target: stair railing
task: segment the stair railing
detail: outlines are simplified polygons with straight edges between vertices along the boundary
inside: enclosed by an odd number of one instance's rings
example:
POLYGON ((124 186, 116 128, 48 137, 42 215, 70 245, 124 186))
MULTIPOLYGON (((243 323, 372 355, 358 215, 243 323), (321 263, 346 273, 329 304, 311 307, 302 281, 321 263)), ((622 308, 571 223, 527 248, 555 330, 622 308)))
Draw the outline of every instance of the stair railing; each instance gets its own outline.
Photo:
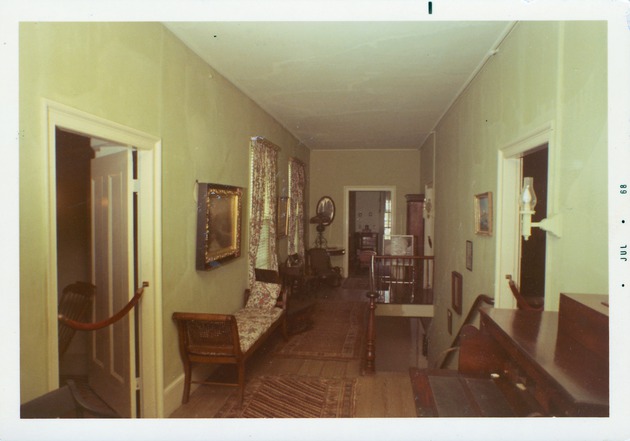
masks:
POLYGON ((479 294, 473 303, 459 329, 449 348, 442 352, 435 363, 440 369, 444 368, 448 363, 452 357, 455 351, 459 349, 459 341, 463 327, 469 324, 473 317, 477 312, 482 303, 490 305, 494 305, 494 299, 484 294, 479 294))

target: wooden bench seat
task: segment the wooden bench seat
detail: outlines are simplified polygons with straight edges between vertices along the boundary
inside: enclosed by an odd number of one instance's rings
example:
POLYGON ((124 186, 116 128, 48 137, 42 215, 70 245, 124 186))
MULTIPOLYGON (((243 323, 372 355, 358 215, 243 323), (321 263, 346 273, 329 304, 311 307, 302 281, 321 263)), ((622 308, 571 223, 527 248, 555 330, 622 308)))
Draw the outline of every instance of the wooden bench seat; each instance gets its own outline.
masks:
POLYGON ((251 291, 245 290, 245 307, 232 314, 193 313, 189 312, 175 312, 172 316, 178 327, 180 353, 184 367, 185 380, 182 404, 188 403, 191 383, 202 384, 239 386, 240 403, 243 399, 245 380, 245 362, 267 339, 276 329, 281 328, 285 339, 288 339, 286 316, 287 293, 282 285, 257 281, 251 291), (232 383, 192 380, 192 367, 196 364, 234 364, 237 369, 237 383, 232 383))

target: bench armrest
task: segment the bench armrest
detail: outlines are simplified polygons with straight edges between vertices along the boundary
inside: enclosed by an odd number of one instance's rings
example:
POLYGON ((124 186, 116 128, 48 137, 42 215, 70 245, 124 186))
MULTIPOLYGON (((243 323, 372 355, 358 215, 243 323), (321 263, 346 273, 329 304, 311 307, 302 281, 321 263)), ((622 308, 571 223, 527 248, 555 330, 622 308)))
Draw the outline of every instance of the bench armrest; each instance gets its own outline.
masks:
POLYGON ((197 356, 206 356, 210 354, 221 355, 228 357, 241 355, 238 331, 235 317, 231 315, 204 313, 187 313, 175 312, 172 317, 177 324, 178 329, 180 353, 183 359, 191 359, 197 356))

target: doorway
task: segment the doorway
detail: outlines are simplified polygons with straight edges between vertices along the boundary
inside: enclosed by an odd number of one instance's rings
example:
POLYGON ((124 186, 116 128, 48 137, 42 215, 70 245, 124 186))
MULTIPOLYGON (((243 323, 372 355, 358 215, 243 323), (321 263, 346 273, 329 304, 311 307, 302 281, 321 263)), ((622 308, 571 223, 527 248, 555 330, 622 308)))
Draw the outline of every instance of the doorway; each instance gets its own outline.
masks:
POLYGON ((367 275, 366 266, 362 265, 359 256, 361 250, 373 251, 380 255, 382 250, 383 238, 387 238, 391 235, 394 223, 395 203, 395 187, 345 187, 345 211, 344 234, 347 251, 344 258, 347 277, 367 275))
POLYGON ((497 220, 497 259, 495 293, 495 307, 512 309, 516 308, 516 302, 506 279, 509 275, 514 279, 522 294, 533 297, 543 297, 545 309, 553 309, 559 299, 559 294, 551 291, 549 287, 551 279, 547 271, 547 264, 554 258, 550 253, 550 242, 545 232, 536 227, 531 230, 537 237, 523 242, 521 230, 520 200, 524 175, 534 177, 534 185, 538 202, 535 208, 536 214, 532 220, 536 222, 555 212, 554 172, 557 168, 553 121, 551 121, 531 133, 505 146, 498 151, 498 167, 499 185, 497 189, 497 206, 502 208, 496 212, 497 220))
MULTIPOLYGON (((137 322, 129 328, 139 337, 137 346, 133 345, 133 338, 126 339, 137 351, 138 357, 136 363, 132 361, 129 368, 134 380, 129 386, 130 394, 138 397, 137 403, 127 412, 128 416, 138 416, 156 418, 163 416, 163 380, 160 374, 162 356, 161 333, 161 229, 161 205, 159 192, 161 176, 161 143, 158 138, 45 99, 46 129, 49 169, 48 183, 50 189, 47 208, 50 230, 48 237, 48 249, 50 254, 48 269, 47 301, 48 327, 48 355, 47 359, 48 379, 50 389, 58 388, 60 375, 67 367, 59 365, 57 318, 58 290, 69 280, 86 280, 86 274, 91 272, 91 256, 84 245, 91 232, 87 225, 85 185, 80 185, 74 200, 76 206, 57 193, 57 174, 61 173, 60 179, 70 179, 70 187, 80 182, 89 182, 90 175, 88 163, 92 160, 90 139, 104 140, 122 147, 122 151, 129 155, 132 173, 139 179, 132 185, 138 193, 132 204, 142 215, 132 229, 138 258, 131 276, 132 281, 135 273, 140 283, 146 281, 150 284, 145 289, 138 311, 137 322), (57 170, 57 136, 61 131, 71 135, 83 145, 77 149, 80 153, 76 162, 83 165, 80 172, 76 170, 69 174, 62 169, 57 170), (75 219, 58 226, 58 207, 75 211, 75 219), (73 221, 77 231, 64 231, 73 221), (131 154, 131 146, 135 146, 135 154, 131 154), (72 236, 72 240, 66 242, 68 234, 72 236), (59 251, 57 244, 64 241, 59 251), (142 378, 141 384, 136 378, 142 378)), ((86 366, 76 366, 79 372, 85 371, 86 366)), ((62 161, 65 167, 75 161, 62 161)), ((79 338, 77 345, 83 346, 79 338)), ((88 281, 94 279, 91 273, 88 281)), ((79 167, 72 163, 71 168, 79 167)))
MULTIPOLYGON (((544 300, 545 294, 546 243, 546 232, 539 228, 532 228, 531 235, 528 240, 521 239, 521 247, 520 282, 520 293, 524 296, 544 300)), ((546 144, 525 154, 522 159, 522 177, 532 177, 537 198, 537 203, 535 207, 535 213, 532 218, 532 222, 539 222, 547 217, 547 192, 548 158, 548 149, 546 144)))
MULTIPOLYGON (((90 322, 105 320, 124 307, 138 287, 137 272, 137 203, 137 193, 132 186, 137 177, 136 150, 112 144, 106 141, 56 129, 57 271, 58 293, 73 282, 89 283, 97 287, 85 321, 90 322)), ((137 355, 138 315, 133 308, 125 317, 104 329, 91 332, 76 332, 67 351, 59 355, 60 384, 70 378, 89 385, 96 395, 123 417, 140 416, 140 394, 135 389, 136 380, 139 376, 137 355)))

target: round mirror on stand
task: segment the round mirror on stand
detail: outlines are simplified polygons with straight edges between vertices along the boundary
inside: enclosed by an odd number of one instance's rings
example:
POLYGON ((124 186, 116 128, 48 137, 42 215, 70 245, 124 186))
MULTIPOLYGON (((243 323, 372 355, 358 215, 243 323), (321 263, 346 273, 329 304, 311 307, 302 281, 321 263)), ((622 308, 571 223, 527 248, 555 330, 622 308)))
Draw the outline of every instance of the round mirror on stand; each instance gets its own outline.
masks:
POLYGON ((329 225, 333 222, 335 214, 335 205, 333 200, 328 196, 324 196, 319 200, 317 204, 316 211, 317 216, 321 219, 321 224, 325 226, 329 225))
POLYGON ((310 219, 310 223, 317 224, 317 229, 318 235, 315 241, 315 247, 320 248, 326 248, 327 244, 326 240, 323 235, 326 226, 330 225, 334 219, 335 213, 335 208, 334 201, 329 196, 323 196, 318 202, 316 208, 316 215, 310 219))

